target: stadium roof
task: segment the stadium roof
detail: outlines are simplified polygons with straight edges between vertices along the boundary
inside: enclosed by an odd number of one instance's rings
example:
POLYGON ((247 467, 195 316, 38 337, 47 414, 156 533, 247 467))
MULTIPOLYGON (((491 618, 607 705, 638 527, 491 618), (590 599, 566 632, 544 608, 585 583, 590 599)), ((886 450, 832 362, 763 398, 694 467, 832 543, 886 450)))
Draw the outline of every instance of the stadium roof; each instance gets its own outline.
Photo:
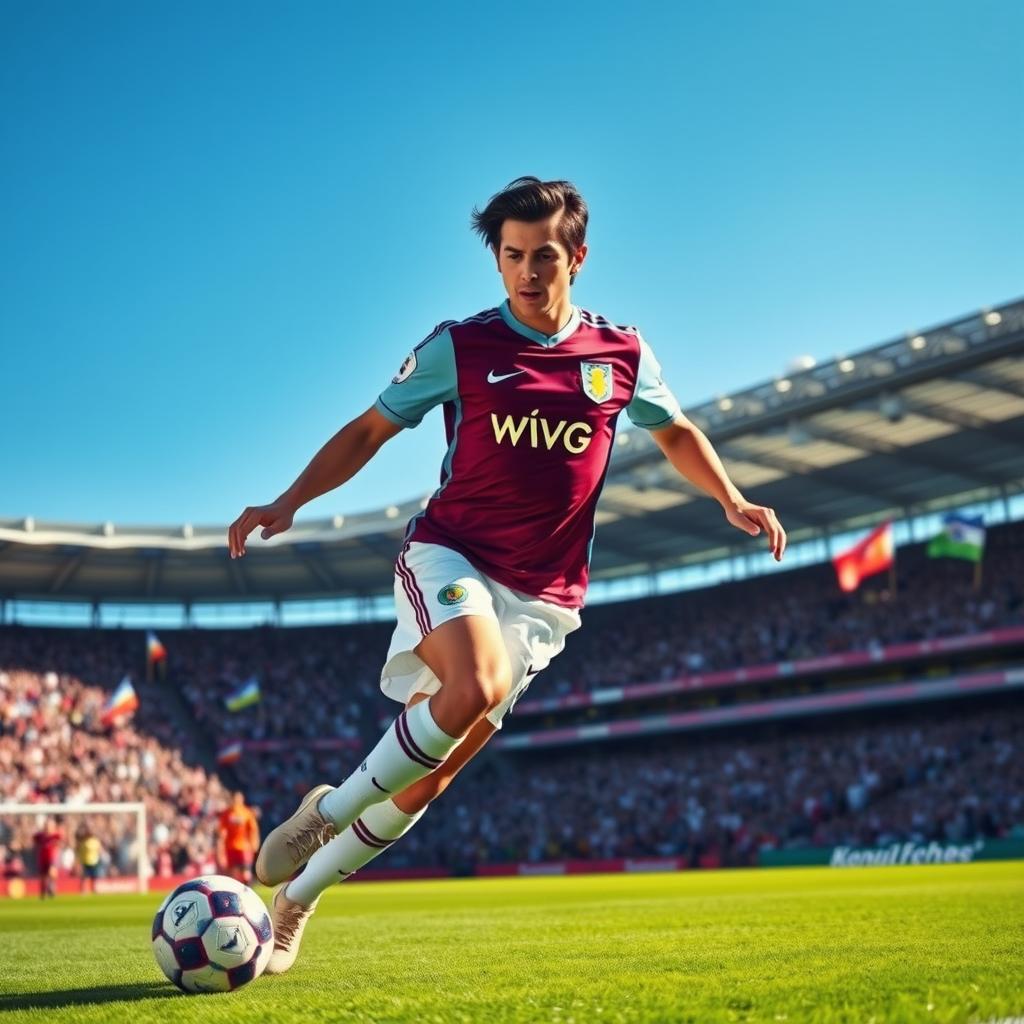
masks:
MULTIPOLYGON (((725 396, 685 411, 709 435, 738 486, 753 500, 777 508, 792 542, 858 527, 888 516, 901 517, 1014 494, 1024 489, 1024 298, 725 396)), ((406 523, 424 502, 419 499, 358 515, 297 522, 288 534, 263 542, 253 534, 245 559, 229 559, 225 525, 156 527, 0 520, 0 598, 143 602, 253 601, 378 595, 391 592, 391 568, 406 523)), ((751 551, 764 540, 744 537, 724 520, 717 505, 675 474, 645 431, 620 432, 599 507, 592 578, 605 579, 648 573, 751 551)))

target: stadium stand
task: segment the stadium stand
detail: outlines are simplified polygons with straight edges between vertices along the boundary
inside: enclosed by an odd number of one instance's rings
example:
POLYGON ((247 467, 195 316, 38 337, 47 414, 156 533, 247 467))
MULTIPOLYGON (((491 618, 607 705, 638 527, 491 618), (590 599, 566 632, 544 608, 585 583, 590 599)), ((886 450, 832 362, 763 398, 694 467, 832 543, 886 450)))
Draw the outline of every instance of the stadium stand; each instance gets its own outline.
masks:
MULTIPOLYGON (((744 577, 699 589, 589 608, 563 654, 538 678, 495 738, 416 828, 370 868, 445 872, 547 870, 547 862, 595 866, 632 858, 667 858, 670 866, 787 862, 788 850, 813 858, 834 844, 937 843, 982 843, 994 855, 1021 856, 1024 839, 1024 709, 1024 523, 1020 522, 1024 482, 1024 301, 1016 300, 720 396, 685 411, 710 436, 742 491, 779 510, 792 542, 785 571, 757 574, 764 560, 696 489, 666 470, 662 453, 643 431, 619 432, 600 505, 592 579, 610 592, 637 594, 656 580, 734 573, 744 577), (920 526, 944 511, 983 507, 989 519, 982 576, 966 561, 929 560, 921 543, 899 545, 895 579, 883 572, 844 597, 828 563, 790 569, 798 550, 823 559, 838 537, 893 517, 920 526)), ((243 563, 226 557, 224 526, 88 524, 0 518, 0 624, 19 619, 32 604, 51 607, 50 621, 92 623, 93 629, 0 625, 0 801, 143 801, 149 813, 148 859, 160 876, 211 870, 215 814, 239 785, 262 813, 264 831, 287 814, 312 782, 342 779, 397 711, 378 691, 378 674, 392 628, 388 623, 282 628, 344 602, 363 619, 384 607, 405 522, 423 506, 416 496, 363 513, 299 521, 283 538, 256 539, 243 563), (183 629, 163 630, 166 673, 148 682, 141 630, 95 628, 120 616, 117 601, 174 616, 183 629), (141 703, 128 723, 104 726, 100 710, 123 676, 131 675, 141 703), (235 605, 278 625, 248 629, 195 628, 235 605), (259 681, 260 702, 231 713, 225 700, 251 680, 259 681)), ((0 894, 8 877, 33 874, 33 816, 0 815, 0 894)), ((131 873, 136 835, 131 820, 90 814, 108 874, 131 873)), ((70 841, 80 819, 67 817, 62 866, 74 862, 70 841)))
MULTIPOLYGON (((966 563, 927 559, 921 545, 900 548, 897 590, 883 574, 850 596, 839 596, 830 566, 816 566, 699 590, 586 610, 584 627, 509 719, 495 749, 473 763, 410 835, 378 862, 393 867, 431 866, 460 871, 491 862, 672 856, 694 866, 752 864, 760 850, 829 844, 1015 836, 1024 824, 1024 717, 1012 693, 819 717, 783 729, 769 720, 726 732, 701 729, 640 743, 619 741, 524 753, 496 748, 519 734, 696 709, 917 678, 941 680, 951 672, 1020 665, 1024 619, 1024 523, 992 528, 980 588, 966 563), (696 674, 780 664, 791 667, 759 682, 631 697, 630 685, 692 678, 696 674), (929 651, 902 664, 878 659, 885 645, 973 636, 959 653, 929 651), (866 650, 876 663, 845 672, 839 662, 801 675, 791 669, 799 660, 866 650), (620 688, 614 699, 592 700, 609 686, 620 688)), ((150 815, 150 861, 159 873, 210 869, 214 816, 239 782, 270 825, 289 812, 311 782, 342 778, 397 708, 379 694, 377 679, 391 626, 370 624, 296 629, 187 630, 165 635, 169 658, 166 680, 144 682, 142 632, 0 626, 0 798, 7 800, 144 800, 150 815), (131 724, 107 730, 98 719, 104 698, 126 672, 136 678, 141 704, 131 724), (225 697, 252 676, 260 681, 261 701, 241 711, 227 712, 225 697), (245 741, 239 764, 217 767, 215 752, 228 739, 245 741)), ((0 822, 0 871, 30 870, 33 822, 22 818, 16 827, 0 822)), ((130 824, 100 818, 92 822, 104 845, 107 871, 126 871, 133 852, 130 824)))

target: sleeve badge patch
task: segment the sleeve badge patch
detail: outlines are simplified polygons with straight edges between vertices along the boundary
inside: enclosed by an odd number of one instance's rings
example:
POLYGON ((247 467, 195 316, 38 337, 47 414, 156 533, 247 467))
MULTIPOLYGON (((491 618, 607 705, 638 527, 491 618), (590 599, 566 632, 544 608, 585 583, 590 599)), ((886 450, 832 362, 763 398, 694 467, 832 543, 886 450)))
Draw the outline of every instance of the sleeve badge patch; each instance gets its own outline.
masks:
POLYGON ((415 370, 417 366, 417 360, 415 350, 406 357, 397 374, 392 379, 392 384, 399 384, 406 380, 415 370))

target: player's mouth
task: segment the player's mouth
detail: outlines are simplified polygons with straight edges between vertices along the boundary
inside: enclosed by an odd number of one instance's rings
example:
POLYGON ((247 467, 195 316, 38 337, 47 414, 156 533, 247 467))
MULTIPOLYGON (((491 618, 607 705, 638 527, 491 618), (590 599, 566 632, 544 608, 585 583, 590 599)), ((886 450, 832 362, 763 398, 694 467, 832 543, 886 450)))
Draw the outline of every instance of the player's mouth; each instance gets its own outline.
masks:
POLYGON ((540 300, 543 294, 540 290, 522 289, 518 289, 518 295, 523 301, 532 302, 540 300))

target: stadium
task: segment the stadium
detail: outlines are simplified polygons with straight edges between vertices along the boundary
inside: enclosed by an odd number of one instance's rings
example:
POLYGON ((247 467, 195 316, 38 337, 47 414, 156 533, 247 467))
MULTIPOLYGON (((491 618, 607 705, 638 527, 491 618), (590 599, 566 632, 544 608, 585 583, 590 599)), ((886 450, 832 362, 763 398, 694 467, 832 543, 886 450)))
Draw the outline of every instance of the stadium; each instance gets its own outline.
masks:
MULTIPOLYGON (((994 306, 765 382, 750 382, 684 413, 712 439, 737 486, 784 516, 791 546, 782 567, 731 528, 697 488, 676 477, 644 430, 620 430, 598 509, 591 600, 563 655, 533 682, 495 738, 416 828, 352 880, 374 884, 332 890, 307 939, 309 963, 323 970, 331 944, 343 943, 349 1020, 414 1019, 401 991, 386 1009, 359 1002, 366 957, 399 956, 432 994, 420 1019, 704 1020, 812 1017, 810 999, 850 1012, 821 1020, 963 1020, 1019 1012, 1020 861, 1024 841, 1024 300, 994 306), (924 970, 911 954, 876 991, 851 992, 835 974, 838 934, 855 931, 858 913, 875 928, 903 927, 908 950, 930 941, 944 952, 924 970), (581 948, 604 942, 588 967, 537 969, 548 1003, 505 1015, 520 949, 535 942, 555 960, 554 933, 581 948), (494 967, 493 997, 461 962, 439 983, 414 953, 418 923, 455 945, 467 926, 494 967), (756 978, 773 977, 767 950, 791 921, 803 937, 794 956, 819 977, 781 995, 742 996, 743 958, 754 957, 756 978), (718 962, 716 989, 687 1017, 678 992, 701 972, 664 945, 680 926, 718 962), (893 554, 841 589, 838 563, 878 531, 887 531, 893 554), (754 954, 740 918, 753 906, 772 912, 778 934, 754 954), (443 987, 462 993, 463 1016, 445 1017, 443 987), (632 942, 653 950, 642 968, 629 959, 632 942), (492 886, 485 913, 472 886, 492 886), (383 914, 390 947, 371 927, 383 914), (970 992, 986 970, 990 991, 970 992)), ((218 870, 217 817, 237 790, 258 813, 261 834, 285 819, 313 782, 345 778, 395 714, 378 681, 393 624, 392 569, 408 518, 421 506, 396 484, 383 507, 360 515, 301 521, 237 561, 227 557, 227 524, 159 526, 0 520, 0 896, 0 926, 21 929, 33 910, 42 932, 17 931, 28 959, 82 883, 73 837, 82 826, 100 842, 94 900, 74 910, 122 923, 182 881, 218 870), (54 902, 41 901, 32 839, 48 816, 64 830, 54 902)), ((5 1011, 102 1012, 108 1003, 151 996, 130 956, 116 983, 76 982, 80 997, 30 987, 0 1000, 5 1011)), ((293 989, 258 983, 260 1007, 284 1007, 293 989)))

